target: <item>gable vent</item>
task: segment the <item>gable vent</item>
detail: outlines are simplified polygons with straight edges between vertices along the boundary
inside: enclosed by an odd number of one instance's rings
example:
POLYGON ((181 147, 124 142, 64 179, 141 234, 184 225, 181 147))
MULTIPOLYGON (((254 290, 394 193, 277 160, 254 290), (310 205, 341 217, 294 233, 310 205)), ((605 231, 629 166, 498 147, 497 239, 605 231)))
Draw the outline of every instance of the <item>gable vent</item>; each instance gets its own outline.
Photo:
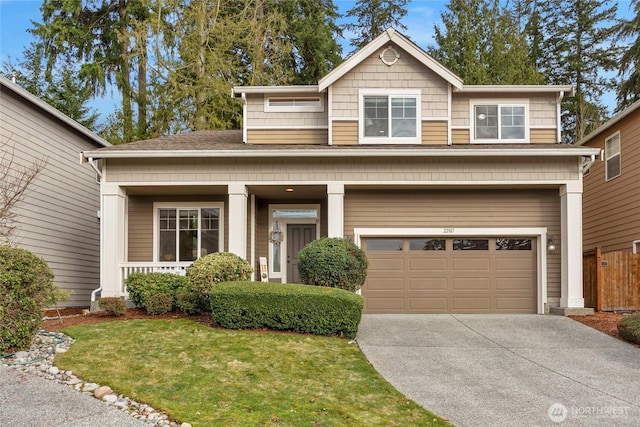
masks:
POLYGON ((380 54, 380 57, 383 63, 389 66, 390 66, 396 63, 400 56, 396 50, 393 47, 389 46, 380 54))

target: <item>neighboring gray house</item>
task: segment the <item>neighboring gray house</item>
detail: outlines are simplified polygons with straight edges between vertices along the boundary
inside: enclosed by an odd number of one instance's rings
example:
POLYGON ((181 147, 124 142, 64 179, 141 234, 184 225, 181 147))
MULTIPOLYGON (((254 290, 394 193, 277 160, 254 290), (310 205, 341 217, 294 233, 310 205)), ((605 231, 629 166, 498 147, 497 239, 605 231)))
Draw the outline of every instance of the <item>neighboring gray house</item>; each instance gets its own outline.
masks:
POLYGON ((81 164, 79 152, 109 146, 110 144, 84 127, 6 78, 0 77, 0 150, 13 150, 13 160, 20 164, 28 165, 35 159, 46 159, 46 167, 29 188, 26 198, 18 208, 19 224, 13 243, 18 246, 29 250, 45 259, 55 275, 55 283, 58 287, 74 292, 66 306, 89 306, 91 291, 99 287, 100 257, 100 189, 95 170, 88 164, 81 164))

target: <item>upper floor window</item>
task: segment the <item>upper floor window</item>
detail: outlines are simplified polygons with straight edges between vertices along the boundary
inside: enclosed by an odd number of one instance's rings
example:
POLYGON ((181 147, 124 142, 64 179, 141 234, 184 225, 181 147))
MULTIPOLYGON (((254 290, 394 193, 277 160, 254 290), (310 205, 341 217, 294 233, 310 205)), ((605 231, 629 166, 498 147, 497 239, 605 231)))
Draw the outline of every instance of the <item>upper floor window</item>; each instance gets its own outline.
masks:
POLYGON ((526 142, 528 138, 527 119, 527 106, 523 103, 516 103, 512 104, 500 102, 501 103, 485 102, 480 101, 477 103, 473 103, 471 108, 473 129, 472 142, 479 143, 514 142, 526 142))
POLYGON ((620 136, 620 132, 616 133, 605 140, 605 156, 606 164, 605 168, 606 172, 606 182, 621 175, 621 155, 620 136))
POLYGON ((319 96, 300 97, 296 96, 297 97, 269 97, 265 98, 265 112, 320 112, 324 111, 324 106, 323 97, 319 96))
POLYGON ((420 91, 399 91, 385 91, 369 92, 361 91, 360 96, 361 115, 360 124, 360 143, 406 143, 411 144, 420 143, 420 91))

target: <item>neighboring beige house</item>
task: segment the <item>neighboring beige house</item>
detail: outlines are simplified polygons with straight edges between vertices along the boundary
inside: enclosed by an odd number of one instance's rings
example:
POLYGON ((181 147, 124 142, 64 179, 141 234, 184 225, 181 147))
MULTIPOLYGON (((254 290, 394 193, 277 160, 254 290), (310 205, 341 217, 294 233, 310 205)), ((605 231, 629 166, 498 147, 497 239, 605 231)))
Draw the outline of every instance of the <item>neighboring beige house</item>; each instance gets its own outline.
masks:
POLYGON ((81 164, 79 152, 105 147, 111 145, 87 129, 6 78, 0 76, 0 138, 1 150, 18 164, 29 165, 36 159, 45 159, 46 167, 29 188, 25 200, 18 207, 19 219, 18 229, 12 244, 27 249, 44 258, 55 275, 54 284, 73 293, 66 306, 89 306, 92 291, 99 285, 100 187, 96 179, 96 171, 86 164, 81 164))
POLYGON ((234 131, 202 131, 83 152, 86 162, 102 161, 102 296, 126 296, 124 278, 133 271, 181 271, 197 257, 216 251, 231 251, 249 260, 257 271, 265 258, 270 281, 298 282, 296 254, 307 242, 322 236, 349 238, 366 251, 370 264, 368 279, 362 290, 367 313, 545 313, 549 307, 580 308, 584 305, 582 286, 582 166, 591 164, 599 150, 560 144, 560 103, 563 95, 573 93, 570 86, 469 86, 402 35, 390 28, 312 86, 236 87, 232 93, 243 101, 243 130, 234 131))
POLYGON ((599 246, 603 253, 615 251, 624 251, 640 253, 640 102, 639 100, 577 143, 577 145, 596 148, 602 151, 601 160, 594 163, 584 175, 583 219, 583 251, 588 252, 599 246))

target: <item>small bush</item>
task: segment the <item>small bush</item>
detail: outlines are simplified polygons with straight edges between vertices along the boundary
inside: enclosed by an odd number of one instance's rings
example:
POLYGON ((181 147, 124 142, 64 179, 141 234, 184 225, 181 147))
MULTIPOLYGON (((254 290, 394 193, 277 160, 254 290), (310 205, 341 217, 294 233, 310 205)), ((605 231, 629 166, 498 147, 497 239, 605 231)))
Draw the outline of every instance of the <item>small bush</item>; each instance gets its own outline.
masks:
POLYGON ((366 279, 368 263, 364 252, 353 243, 341 238, 323 238, 311 242, 298 253, 298 269, 302 282, 309 285, 334 287, 354 292, 361 288, 366 279))
POLYGON ((620 320, 617 326, 618 332, 620 337, 628 341, 638 344, 640 344, 640 312, 632 315, 626 316, 620 320))
POLYGON ((248 262, 235 254, 224 252, 219 252, 197 259, 192 265, 187 268, 187 275, 189 279, 189 287, 198 297, 201 301, 205 301, 208 307, 209 294, 215 285, 222 282, 248 280, 253 270, 248 262))
POLYGON ((126 285, 130 300, 139 307, 147 309, 147 301, 150 296, 160 293, 168 293, 173 296, 178 289, 187 287, 188 278, 176 274, 166 273, 133 273, 126 278, 126 285))
POLYGON ((200 298, 197 293, 189 290, 178 290, 175 296, 175 303, 176 309, 186 314, 192 315, 193 314, 199 314, 203 312, 203 309, 208 309, 208 307, 202 307, 204 302, 200 300, 200 298))
POLYGON ((1 245, 0 251, 0 350, 5 350, 9 348, 24 348, 28 347, 39 328, 42 317, 42 310, 50 303, 55 300, 56 288, 53 284, 53 275, 46 262, 27 250, 1 245))
POLYGON ((213 322, 223 327, 235 329, 253 329, 266 328, 278 330, 286 330, 317 335, 337 335, 354 338, 357 332, 361 317, 363 306, 362 297, 344 290, 313 286, 289 284, 266 284, 254 282, 232 282, 219 284, 210 293, 213 322))
POLYGON ((125 314, 126 310, 126 303, 123 299, 115 297, 104 297, 99 299, 99 305, 100 309, 105 311, 109 314, 115 317, 121 316, 125 314))
POLYGON ((146 300, 146 306, 145 306, 147 313, 153 315, 157 315, 164 314, 171 311, 173 307, 174 303, 174 298, 172 293, 166 292, 161 292, 150 295, 146 300))

